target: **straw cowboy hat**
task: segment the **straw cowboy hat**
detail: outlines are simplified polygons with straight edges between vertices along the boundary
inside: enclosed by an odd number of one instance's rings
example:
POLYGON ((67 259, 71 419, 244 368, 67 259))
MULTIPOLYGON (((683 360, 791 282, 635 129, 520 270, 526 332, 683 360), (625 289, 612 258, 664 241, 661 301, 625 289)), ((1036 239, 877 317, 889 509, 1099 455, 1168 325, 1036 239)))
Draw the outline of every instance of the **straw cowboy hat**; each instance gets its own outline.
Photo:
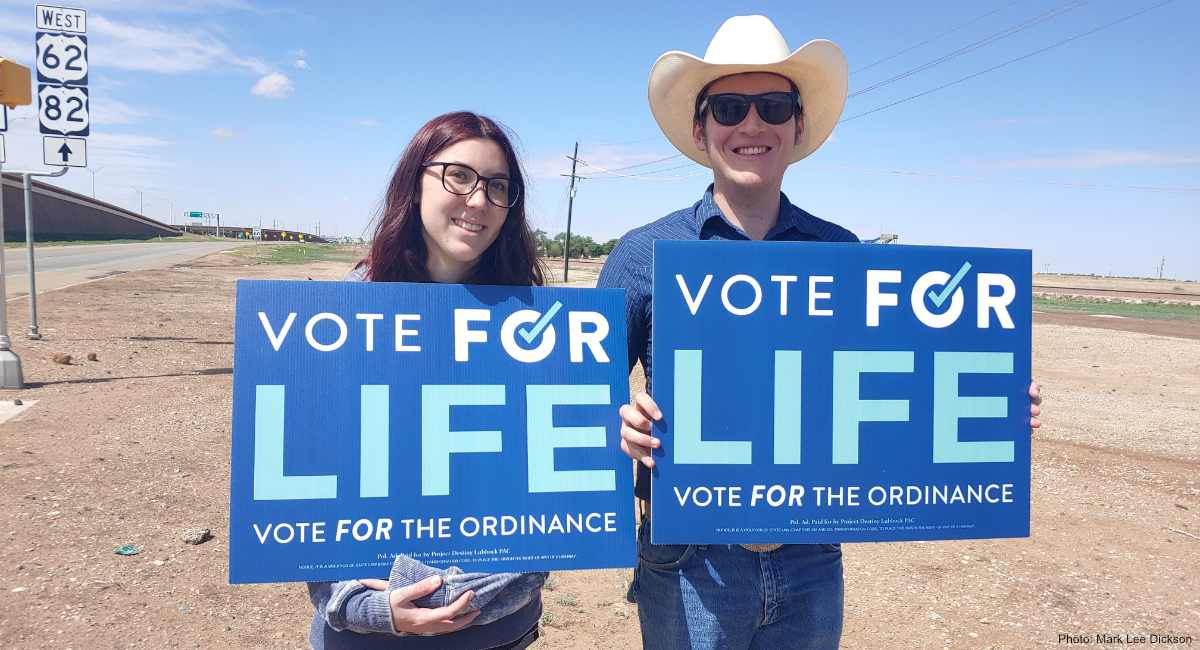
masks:
POLYGON ((697 96, 706 85, 719 78, 745 72, 770 72, 790 79, 798 88, 803 109, 803 130, 789 161, 795 162, 811 154, 828 138, 842 113, 847 93, 847 64, 841 49, 830 40, 813 39, 792 53, 777 27, 765 16, 733 16, 724 22, 711 41, 703 59, 681 51, 668 51, 657 59, 650 73, 648 93, 651 111, 667 139, 682 153, 700 165, 710 166, 706 153, 696 147, 693 137, 693 122, 697 96))

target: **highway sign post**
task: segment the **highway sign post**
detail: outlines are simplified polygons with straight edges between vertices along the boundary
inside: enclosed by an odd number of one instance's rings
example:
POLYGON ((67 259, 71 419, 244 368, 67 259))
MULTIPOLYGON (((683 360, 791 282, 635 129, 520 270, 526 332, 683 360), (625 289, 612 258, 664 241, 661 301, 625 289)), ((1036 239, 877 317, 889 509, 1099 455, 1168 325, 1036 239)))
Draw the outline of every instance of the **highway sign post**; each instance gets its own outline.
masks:
POLYGON ((87 84, 89 71, 86 30, 86 10, 46 5, 35 5, 35 51, 39 129, 43 135, 43 160, 46 165, 61 167, 59 171, 50 173, 23 172, 23 183, 25 215, 25 233, 29 280, 30 318, 28 339, 40 339, 37 315, 36 273, 34 249, 32 176, 58 177, 66 173, 69 167, 87 167, 87 150, 85 136, 90 134, 90 108, 87 84))
POLYGON ((90 135, 90 120, 88 46, 86 31, 86 11, 81 9, 43 5, 35 7, 37 91, 39 128, 43 136, 44 161, 47 165, 81 167, 87 167, 87 154, 86 141, 81 138, 90 135))

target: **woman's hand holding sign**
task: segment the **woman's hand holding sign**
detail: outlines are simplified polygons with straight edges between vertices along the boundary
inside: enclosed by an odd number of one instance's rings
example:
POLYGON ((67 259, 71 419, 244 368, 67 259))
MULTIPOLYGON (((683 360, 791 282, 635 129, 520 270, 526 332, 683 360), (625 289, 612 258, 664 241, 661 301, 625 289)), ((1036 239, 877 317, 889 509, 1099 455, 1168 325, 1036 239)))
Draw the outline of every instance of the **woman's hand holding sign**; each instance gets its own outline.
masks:
MULTIPOLYGON (((391 591, 389 596, 393 625, 398 632, 419 635, 439 635, 457 631, 470 625, 482 610, 473 611, 463 614, 474 596, 473 592, 467 592, 449 605, 441 608, 424 608, 414 605, 413 601, 433 593, 441 586, 442 580, 439 576, 433 576, 420 582, 391 591)), ((359 582, 368 588, 380 591, 387 591, 388 581, 377 579, 360 579, 359 582)))
MULTIPOLYGON (((645 391, 636 395, 632 404, 622 405, 619 411, 622 424, 620 432, 621 438, 621 449, 631 458, 652 469, 656 465, 651 452, 661 447, 661 441, 651 435, 652 421, 662 420, 662 413, 654 400, 645 391)), ((1040 428, 1041 402, 1040 385, 1036 382, 1031 382, 1028 392, 1030 400, 1030 428, 1035 429, 1040 428)))

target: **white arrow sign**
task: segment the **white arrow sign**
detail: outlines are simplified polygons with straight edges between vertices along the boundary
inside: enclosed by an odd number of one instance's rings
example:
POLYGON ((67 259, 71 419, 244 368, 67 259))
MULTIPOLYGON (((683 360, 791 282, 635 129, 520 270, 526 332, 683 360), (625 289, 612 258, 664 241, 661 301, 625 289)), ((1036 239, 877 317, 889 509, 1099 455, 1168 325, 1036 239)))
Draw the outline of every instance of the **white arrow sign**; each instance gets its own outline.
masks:
POLYGON ((38 33, 36 40, 37 70, 39 82, 86 85, 88 73, 87 36, 44 33, 38 33))
POLYGON ((90 121, 87 88, 46 85, 39 85, 38 99, 39 103, 39 118, 40 130, 43 134, 76 135, 87 136, 90 131, 90 121))
POLYGON ((43 136, 44 164, 51 166, 87 167, 87 157, 86 138, 76 138, 49 136, 43 136))

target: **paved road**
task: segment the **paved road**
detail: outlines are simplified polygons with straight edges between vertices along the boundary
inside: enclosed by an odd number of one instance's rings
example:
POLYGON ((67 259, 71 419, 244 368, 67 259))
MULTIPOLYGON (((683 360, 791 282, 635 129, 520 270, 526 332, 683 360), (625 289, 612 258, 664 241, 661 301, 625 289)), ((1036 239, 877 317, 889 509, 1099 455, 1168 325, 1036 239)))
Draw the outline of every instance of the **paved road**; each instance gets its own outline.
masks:
MULTIPOLYGON (((37 271, 37 286, 39 294, 56 289, 110 275, 131 271, 166 267, 241 245, 237 242, 161 242, 35 247, 35 264, 37 271)), ((7 292, 10 300, 28 295, 28 278, 25 248, 6 247, 4 251, 7 274, 7 292)))

